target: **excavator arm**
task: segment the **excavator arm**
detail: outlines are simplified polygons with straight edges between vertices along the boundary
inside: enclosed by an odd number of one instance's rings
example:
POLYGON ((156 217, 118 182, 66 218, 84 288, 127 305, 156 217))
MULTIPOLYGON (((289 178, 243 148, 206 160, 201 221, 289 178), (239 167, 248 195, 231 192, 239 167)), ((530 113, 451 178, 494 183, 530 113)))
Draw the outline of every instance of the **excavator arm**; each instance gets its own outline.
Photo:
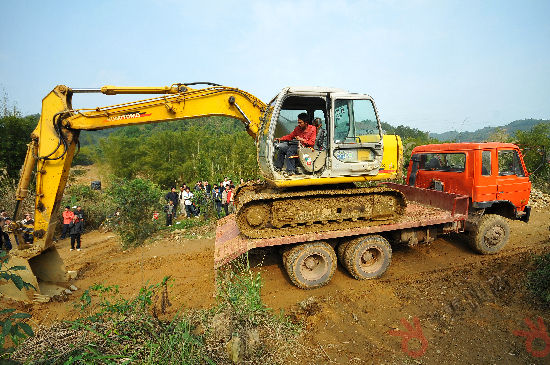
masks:
MULTIPOLYGON (((122 87, 106 86, 100 89, 72 89, 60 84, 43 99, 41 116, 37 126, 32 134, 16 196, 16 206, 12 228, 19 233, 23 227, 17 220, 20 212, 20 202, 26 197, 33 169, 36 164, 36 196, 34 222, 34 243, 30 247, 19 239, 19 244, 11 253, 10 263, 27 267, 27 272, 21 272, 23 279, 40 289, 36 278, 49 282, 68 281, 67 273, 53 243, 53 239, 56 226, 55 217, 60 205, 81 130, 97 130, 132 125, 167 122, 176 120, 206 116, 225 116, 237 119, 242 121, 249 135, 255 139, 260 126, 260 118, 266 107, 261 100, 242 90, 217 85, 200 89, 194 89, 182 84, 175 84, 169 87, 150 88, 146 87, 122 87), (164 94, 157 97, 133 102, 98 108, 73 110, 71 104, 73 93, 101 92, 107 95, 124 94, 164 94)), ((0 292, 23 300, 30 299, 27 292, 22 299, 21 293, 0 283, 0 292)))

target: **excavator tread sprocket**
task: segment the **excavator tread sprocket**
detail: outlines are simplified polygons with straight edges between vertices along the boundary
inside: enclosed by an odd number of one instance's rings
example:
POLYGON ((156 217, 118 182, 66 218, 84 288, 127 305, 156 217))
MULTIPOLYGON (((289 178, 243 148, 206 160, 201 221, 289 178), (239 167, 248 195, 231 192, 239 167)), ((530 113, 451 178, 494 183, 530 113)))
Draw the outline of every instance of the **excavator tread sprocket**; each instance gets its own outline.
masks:
POLYGON ((285 236, 346 229, 394 223, 403 215, 406 205, 406 200, 403 194, 399 191, 383 187, 372 188, 320 189, 280 192, 260 190, 254 192, 248 188, 247 194, 241 194, 238 200, 236 221, 241 233, 250 238, 271 238, 285 236))

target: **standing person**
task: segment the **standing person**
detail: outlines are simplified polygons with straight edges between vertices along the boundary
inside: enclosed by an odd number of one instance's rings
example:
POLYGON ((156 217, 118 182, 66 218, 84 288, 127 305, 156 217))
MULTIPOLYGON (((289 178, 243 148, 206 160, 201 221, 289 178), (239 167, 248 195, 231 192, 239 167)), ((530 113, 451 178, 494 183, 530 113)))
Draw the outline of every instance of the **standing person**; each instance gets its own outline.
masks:
POLYGON ((11 222, 10 218, 7 215, 7 213, 4 209, 0 214, 0 250, 3 249, 6 251, 12 250, 12 246, 8 233, 3 231, 4 226, 10 224, 11 222))
POLYGON ((61 233, 60 239, 65 239, 68 233, 69 229, 69 225, 72 221, 74 214, 70 209, 70 206, 66 206, 64 212, 62 213, 63 219, 63 226, 62 235, 61 233))
POLYGON ((203 184, 203 186, 205 190, 207 197, 210 198, 211 192, 211 187, 208 182, 209 181, 204 181, 203 184))
POLYGON ((223 191, 222 192, 222 204, 226 217, 229 213, 228 212, 228 205, 227 200, 228 202, 228 197, 229 187, 225 187, 223 191))
MULTIPOLYGON (((275 142, 296 140, 302 143, 303 146, 308 147, 313 147, 316 137, 316 128, 312 125, 308 125, 309 118, 306 113, 300 113, 298 116, 298 126, 289 134, 279 138, 275 138, 275 142)), ((286 144, 280 148, 275 166, 276 170, 281 171, 285 162, 286 162, 286 174, 290 176, 295 173, 295 159, 289 157, 296 155, 298 150, 298 144, 286 144)))
MULTIPOLYGON (((27 244, 33 244, 34 237, 32 233, 33 233, 33 229, 25 229, 23 235, 24 242, 27 244)), ((26 215, 25 213, 25 218, 20 222, 24 225, 34 225, 34 221, 31 214, 27 213, 26 215)))
POLYGON ((173 216, 176 208, 172 200, 170 200, 167 206, 166 213, 166 225, 167 227, 171 227, 172 225, 173 216))
POLYGON ((174 205, 178 206, 178 193, 177 195, 175 186, 171 186, 171 191, 166 194, 165 199, 167 202, 172 201, 174 205))
POLYGON ((190 191, 189 187, 186 187, 186 192, 184 196, 185 202, 185 206, 188 218, 192 216, 198 217, 195 207, 193 204, 192 200, 194 196, 190 191))
POLYGON ((228 213, 231 214, 235 213, 234 196, 235 190, 235 186, 233 185, 232 184, 228 193, 228 201, 227 199, 228 207, 228 213))
POLYGON ((218 186, 216 185, 214 185, 214 191, 212 196, 217 214, 218 219, 222 218, 221 217, 222 199, 222 194, 219 190, 218 186))
POLYGON ((83 222, 79 217, 78 215, 74 215, 70 224, 69 225, 69 231, 71 239, 71 247, 70 251, 73 251, 75 248, 75 240, 76 242, 76 249, 81 252, 81 234, 84 233, 84 229, 83 222))
POLYGON ((83 211, 81 206, 79 205, 73 213, 78 216, 80 221, 82 222, 82 226, 84 227, 85 221, 85 215, 84 211, 83 211))
POLYGON ((180 192, 178 193, 178 197, 179 205, 178 203, 180 214, 184 214, 185 212, 185 204, 184 200, 185 188, 187 187, 185 183, 180 186, 180 192))

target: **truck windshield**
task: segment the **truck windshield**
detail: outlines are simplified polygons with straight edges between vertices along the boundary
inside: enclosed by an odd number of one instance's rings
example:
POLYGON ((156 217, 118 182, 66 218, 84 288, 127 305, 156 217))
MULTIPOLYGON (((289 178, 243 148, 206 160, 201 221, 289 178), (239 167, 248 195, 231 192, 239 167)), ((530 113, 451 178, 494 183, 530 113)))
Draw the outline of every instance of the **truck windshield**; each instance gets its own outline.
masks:
POLYGON ((465 168, 466 157, 464 153, 427 153, 421 155, 419 166, 419 170, 439 171, 450 172, 463 172, 465 168))

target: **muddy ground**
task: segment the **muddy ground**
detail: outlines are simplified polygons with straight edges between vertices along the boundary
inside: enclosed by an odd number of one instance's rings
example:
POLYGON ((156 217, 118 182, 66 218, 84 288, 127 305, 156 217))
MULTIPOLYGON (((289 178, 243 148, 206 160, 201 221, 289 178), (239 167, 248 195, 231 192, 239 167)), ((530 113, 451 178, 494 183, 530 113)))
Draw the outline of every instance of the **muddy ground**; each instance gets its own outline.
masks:
MULTIPOLYGON (((315 290, 305 291, 293 286, 284 270, 280 256, 274 251, 256 251, 250 257, 253 264, 258 265, 265 283, 262 292, 265 303, 276 312, 282 310, 294 320, 304 323, 304 332, 296 351, 286 362, 303 364, 550 364, 550 331, 546 331, 532 341, 532 348, 529 353, 526 346, 527 336, 516 335, 513 331, 530 331, 526 319, 538 326, 538 317, 550 329, 550 309, 539 304, 524 287, 526 272, 532 268, 529 263, 533 255, 548 252, 550 248, 550 211, 533 211, 530 223, 512 222, 512 239, 500 254, 489 256, 477 255, 469 248, 465 236, 458 234, 443 236, 430 244, 412 248, 394 245, 392 264, 381 280, 356 281, 340 266, 328 286, 315 290)), ((29 305, 24 309, 33 315, 34 326, 47 325, 59 320, 76 318, 79 313, 72 305, 91 284, 118 285, 122 294, 128 297, 135 295, 144 283, 159 283, 165 275, 176 279, 170 291, 172 305, 166 316, 172 316, 181 308, 207 308, 214 303, 214 271, 213 267, 214 233, 202 230, 189 239, 181 232, 160 239, 144 247, 122 251, 115 234, 93 231, 83 235, 83 248, 81 252, 69 250, 69 240, 58 241, 57 247, 68 269, 78 271, 78 277, 70 282, 79 289, 63 301, 29 305)))

